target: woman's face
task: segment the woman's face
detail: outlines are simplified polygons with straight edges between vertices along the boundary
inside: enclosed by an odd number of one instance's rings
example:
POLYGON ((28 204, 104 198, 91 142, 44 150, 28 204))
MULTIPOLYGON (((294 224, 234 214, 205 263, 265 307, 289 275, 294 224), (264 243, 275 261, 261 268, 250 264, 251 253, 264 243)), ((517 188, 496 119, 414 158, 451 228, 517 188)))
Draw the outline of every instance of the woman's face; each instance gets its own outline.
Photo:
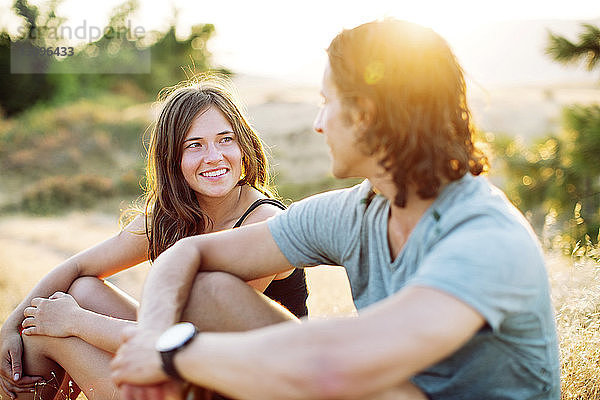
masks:
POLYGON ((242 153, 236 136, 230 123, 216 107, 211 106, 207 111, 198 115, 194 120, 184 140, 181 167, 184 178, 197 196, 214 198, 223 197, 230 193, 235 187, 240 179, 242 167, 242 153))

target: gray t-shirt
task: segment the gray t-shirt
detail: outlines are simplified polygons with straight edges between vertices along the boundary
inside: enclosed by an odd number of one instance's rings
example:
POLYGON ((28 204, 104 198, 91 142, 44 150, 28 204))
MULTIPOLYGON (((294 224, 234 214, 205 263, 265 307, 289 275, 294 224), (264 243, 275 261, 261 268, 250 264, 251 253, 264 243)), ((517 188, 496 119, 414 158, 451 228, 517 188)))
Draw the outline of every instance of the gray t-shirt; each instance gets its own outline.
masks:
POLYGON ((269 221, 269 228, 280 249, 293 266, 298 267, 323 264, 344 266, 348 275, 354 301, 359 310, 392 295, 407 286, 414 285, 432 287, 448 293, 474 308, 484 317, 487 323, 472 339, 451 356, 413 377, 413 381, 432 399, 560 399, 560 387, 558 349, 555 325, 543 255, 537 239, 524 218, 502 193, 485 178, 468 175, 446 186, 412 231, 404 247, 395 260, 391 259, 387 235, 387 226, 390 204, 382 195, 370 196, 372 189, 368 180, 354 187, 320 194, 293 204, 288 210, 269 221))

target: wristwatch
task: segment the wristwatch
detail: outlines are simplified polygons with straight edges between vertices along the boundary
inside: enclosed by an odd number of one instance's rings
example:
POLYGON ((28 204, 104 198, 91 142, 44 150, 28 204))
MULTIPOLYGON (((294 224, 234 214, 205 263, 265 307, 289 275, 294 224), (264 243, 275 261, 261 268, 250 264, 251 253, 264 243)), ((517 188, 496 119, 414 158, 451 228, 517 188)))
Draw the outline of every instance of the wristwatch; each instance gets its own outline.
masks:
POLYGON ((195 336, 197 335, 198 331, 194 324, 187 322, 181 322, 172 326, 162 333, 156 342, 155 349, 160 353, 162 362, 162 367, 165 373, 169 376, 179 380, 184 380, 177 371, 174 364, 174 357, 176 353, 190 343, 195 336))

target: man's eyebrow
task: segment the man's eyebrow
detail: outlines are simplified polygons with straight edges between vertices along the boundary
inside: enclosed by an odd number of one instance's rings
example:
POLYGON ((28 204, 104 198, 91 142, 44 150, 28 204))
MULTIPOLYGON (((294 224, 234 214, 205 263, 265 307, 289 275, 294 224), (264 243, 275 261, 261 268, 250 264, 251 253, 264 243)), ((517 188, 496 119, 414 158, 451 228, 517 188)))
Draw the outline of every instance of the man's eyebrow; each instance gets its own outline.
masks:
MULTIPOLYGON (((184 143, 189 141, 200 140, 204 138, 202 137, 191 137, 189 138, 184 140, 184 143)), ((230 130, 227 130, 220 132, 215 135, 236 134, 232 131, 230 130)))

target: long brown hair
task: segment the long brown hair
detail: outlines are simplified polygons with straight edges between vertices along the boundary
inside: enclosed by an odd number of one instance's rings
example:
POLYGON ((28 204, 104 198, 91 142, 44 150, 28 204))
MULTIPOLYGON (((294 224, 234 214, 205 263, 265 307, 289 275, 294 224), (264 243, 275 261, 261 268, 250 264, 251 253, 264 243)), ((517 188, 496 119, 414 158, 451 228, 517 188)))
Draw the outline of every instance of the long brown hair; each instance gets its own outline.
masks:
POLYGON ((151 261, 181 238, 203 233, 211 222, 200 207, 194 193, 185 180, 181 170, 181 161, 183 150, 183 141, 195 118, 212 106, 218 108, 232 126, 242 152, 242 175, 237 185, 250 185, 268 196, 273 193, 269 183, 269 168, 262 142, 245 117, 245 110, 231 81, 224 77, 211 74, 196 77, 173 87, 163 89, 159 94, 159 100, 162 104, 159 116, 151 132, 147 159, 145 204, 146 232, 149 242, 149 257, 151 261))
POLYGON ((357 99, 363 97, 369 98, 376 107, 372 125, 359 139, 365 146, 367 155, 381 155, 381 164, 392 173, 397 192, 394 202, 397 206, 405 207, 408 184, 416 184, 418 196, 424 199, 436 197, 444 180, 451 181, 457 180, 469 171, 476 176, 489 168, 487 158, 474 144, 471 117, 466 98, 466 87, 462 69, 447 43, 432 30, 409 22, 391 19, 363 24, 351 30, 344 30, 334 38, 327 50, 333 81, 343 102, 346 117, 350 108, 357 106, 357 99))

